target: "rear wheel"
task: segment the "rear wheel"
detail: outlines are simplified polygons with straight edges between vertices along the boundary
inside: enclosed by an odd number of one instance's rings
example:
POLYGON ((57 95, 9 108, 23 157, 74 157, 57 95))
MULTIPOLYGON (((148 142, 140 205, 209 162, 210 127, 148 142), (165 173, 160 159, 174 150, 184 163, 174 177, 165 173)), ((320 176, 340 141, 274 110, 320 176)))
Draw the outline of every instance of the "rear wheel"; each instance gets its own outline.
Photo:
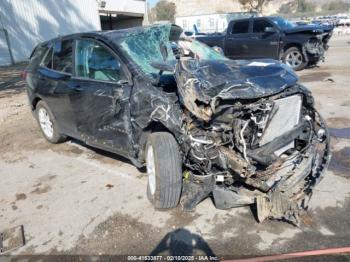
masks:
POLYGON ((178 204, 180 199, 182 186, 182 163, 179 148, 177 142, 171 134, 166 132, 157 132, 151 134, 148 139, 145 152, 148 177, 147 196, 151 203, 158 209, 164 209, 176 207, 178 204))
POLYGON ((296 71, 298 71, 304 69, 306 66, 306 60, 303 54, 298 47, 292 47, 288 49, 287 49, 283 56, 283 62, 288 65, 296 71))
POLYGON ((43 135, 44 135, 45 139, 51 143, 57 143, 64 142, 67 138, 67 137, 59 133, 57 125, 52 113, 47 104, 43 101, 39 101, 37 105, 36 106, 36 117, 43 135))

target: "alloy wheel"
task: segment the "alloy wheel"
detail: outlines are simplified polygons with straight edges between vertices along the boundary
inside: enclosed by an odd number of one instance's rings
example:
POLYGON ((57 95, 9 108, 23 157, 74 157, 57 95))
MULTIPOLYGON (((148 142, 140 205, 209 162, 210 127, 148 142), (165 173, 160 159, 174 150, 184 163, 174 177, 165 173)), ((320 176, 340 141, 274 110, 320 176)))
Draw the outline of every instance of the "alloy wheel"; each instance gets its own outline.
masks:
POLYGON ((298 51, 291 51, 286 57, 286 64, 293 68, 296 68, 300 66, 303 62, 303 58, 302 54, 298 51))
POLYGON ((53 131, 54 133, 53 127, 52 120, 51 122, 50 116, 45 108, 40 108, 38 112, 38 115, 40 126, 45 135, 50 139, 53 137, 53 131))

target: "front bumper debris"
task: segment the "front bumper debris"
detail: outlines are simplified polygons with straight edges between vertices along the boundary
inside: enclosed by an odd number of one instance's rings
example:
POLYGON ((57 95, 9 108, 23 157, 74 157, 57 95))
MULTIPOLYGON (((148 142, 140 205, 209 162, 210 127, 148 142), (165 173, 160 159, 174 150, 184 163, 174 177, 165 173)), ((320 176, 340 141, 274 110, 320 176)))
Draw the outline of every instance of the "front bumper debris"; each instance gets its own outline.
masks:
POLYGON ((292 158, 283 162, 283 164, 276 168, 271 177, 262 184, 252 181, 255 179, 249 178, 248 182, 257 187, 251 192, 248 190, 243 190, 221 187, 216 185, 216 180, 214 175, 200 176, 192 176, 184 182, 183 196, 181 201, 182 207, 186 210, 193 210, 197 204, 209 195, 212 196, 215 206, 219 209, 226 209, 243 206, 252 205, 256 205, 256 217, 260 223, 267 219, 274 219, 288 222, 299 226, 299 218, 302 212, 308 208, 308 203, 312 195, 313 188, 322 180, 331 158, 330 145, 330 137, 324 121, 319 114, 315 111, 317 124, 324 132, 320 138, 315 134, 305 151, 302 160, 296 165, 292 165, 292 162, 298 161, 298 158, 292 158))

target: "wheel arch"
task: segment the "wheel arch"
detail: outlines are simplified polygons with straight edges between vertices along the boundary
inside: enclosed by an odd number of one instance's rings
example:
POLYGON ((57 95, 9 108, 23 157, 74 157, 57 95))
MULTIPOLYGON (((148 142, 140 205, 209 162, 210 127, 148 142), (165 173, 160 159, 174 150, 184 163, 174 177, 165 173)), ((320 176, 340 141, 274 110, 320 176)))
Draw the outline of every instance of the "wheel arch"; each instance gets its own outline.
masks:
POLYGON ((161 122, 157 121, 153 121, 149 123, 147 127, 143 129, 142 133, 139 140, 139 145, 138 160, 144 163, 145 159, 145 150, 148 138, 152 133, 159 132, 166 132, 171 134, 175 139, 178 143, 178 140, 173 132, 165 125, 161 122))
POLYGON ((38 97, 34 97, 31 102, 31 108, 33 112, 35 110, 37 105, 39 102, 40 101, 43 99, 41 98, 37 96, 38 97))
POLYGON ((298 48, 302 53, 302 44, 300 43, 290 43, 286 44, 283 48, 283 53, 285 53, 289 48, 294 47, 298 48))

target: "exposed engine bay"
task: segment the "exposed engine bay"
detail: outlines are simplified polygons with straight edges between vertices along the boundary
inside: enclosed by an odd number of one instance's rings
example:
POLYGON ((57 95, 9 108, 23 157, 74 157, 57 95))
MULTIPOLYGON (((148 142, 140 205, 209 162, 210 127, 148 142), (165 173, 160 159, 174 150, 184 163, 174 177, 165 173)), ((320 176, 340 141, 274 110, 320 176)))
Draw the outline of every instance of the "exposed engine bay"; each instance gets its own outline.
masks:
POLYGON ((213 118, 208 123, 187 117, 186 130, 189 140, 189 146, 185 160, 185 164, 192 176, 192 182, 197 183, 198 195, 194 202, 183 202, 185 207, 191 209, 208 191, 212 191, 216 207, 223 209, 258 203, 258 217, 261 221, 270 216, 280 219, 285 219, 294 223, 298 223, 299 204, 297 200, 303 200, 320 178, 322 171, 326 168, 329 156, 324 154, 327 143, 326 128, 319 116, 305 96, 297 93, 292 95, 283 93, 272 97, 257 100, 253 102, 239 101, 232 106, 223 104, 217 107, 213 118), (285 206, 270 205, 271 201, 285 202, 285 206), (210 190, 206 189, 209 185, 210 190), (274 200, 277 196, 278 200, 274 200))
MULTIPOLYGON (((184 164, 187 169, 185 176, 186 180, 182 204, 185 209, 192 209, 204 198, 211 194, 217 208, 224 209, 253 204, 257 204, 257 216, 260 222, 267 218, 286 220, 294 224, 298 224, 299 211, 307 207, 307 200, 311 193, 312 187, 320 181, 322 172, 326 169, 330 156, 327 129, 322 119, 315 110, 311 93, 297 84, 288 88, 277 94, 254 99, 243 97, 240 99, 229 96, 231 87, 227 78, 224 84, 230 88, 221 88, 220 92, 214 96, 197 95, 193 90, 202 90, 211 83, 192 78, 182 81, 183 74, 177 73, 177 82, 183 85, 179 92, 186 107, 184 118, 184 127, 187 140, 181 145, 184 152, 184 164)), ((182 57, 177 66, 177 72, 182 65, 188 71, 194 70, 200 71, 202 65, 182 57), (182 58, 187 62, 181 63, 182 58)), ((248 88, 235 84, 234 88, 248 88)), ((205 71, 209 74, 209 70, 203 66, 205 71)))

